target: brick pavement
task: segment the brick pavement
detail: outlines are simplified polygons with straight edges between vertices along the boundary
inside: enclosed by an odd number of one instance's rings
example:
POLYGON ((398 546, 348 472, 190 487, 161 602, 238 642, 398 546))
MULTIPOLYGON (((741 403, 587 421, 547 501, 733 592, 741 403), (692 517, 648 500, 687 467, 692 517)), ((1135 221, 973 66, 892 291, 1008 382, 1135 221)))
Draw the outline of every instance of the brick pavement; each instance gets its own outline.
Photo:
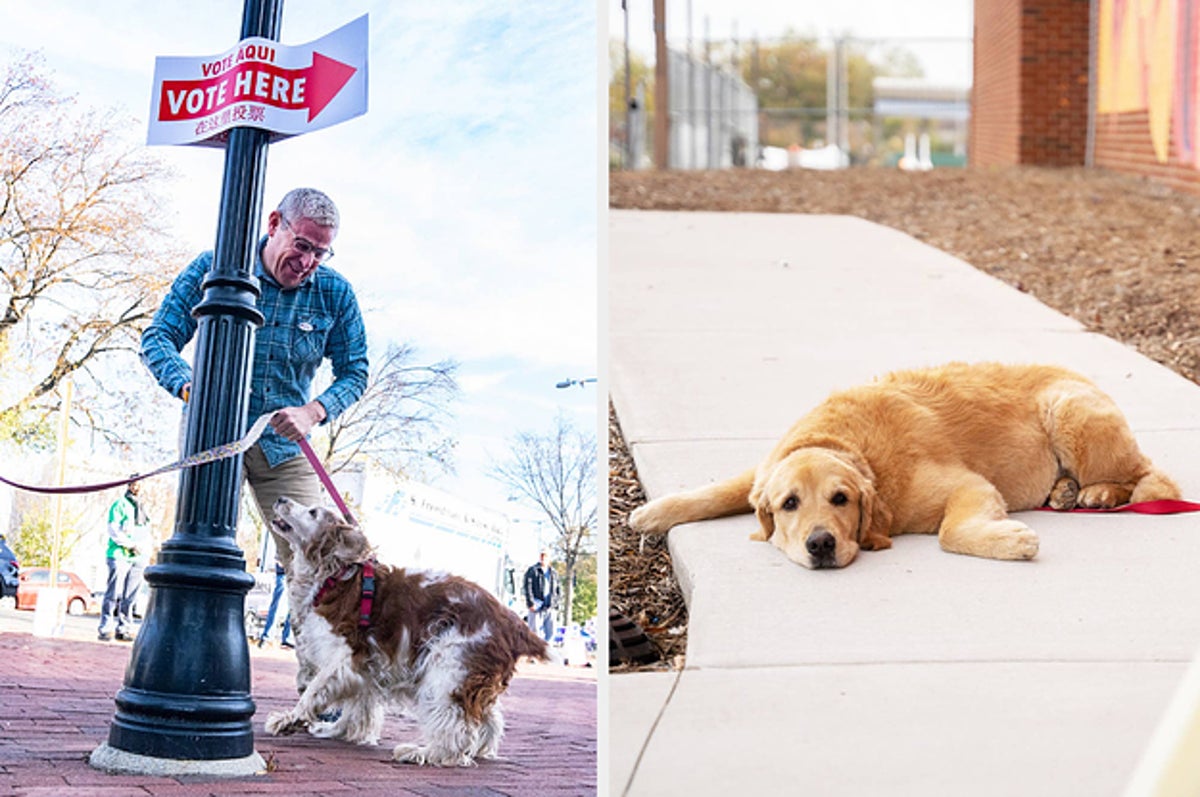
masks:
POLYGON ((502 701, 508 729, 500 749, 500 759, 461 769, 420 768, 392 763, 389 750, 397 743, 415 737, 415 724, 406 718, 389 713, 380 746, 358 746, 305 736, 271 737, 261 730, 267 713, 287 707, 294 699, 295 660, 282 651, 252 651, 252 695, 258 708, 254 718, 256 751, 267 761, 267 771, 254 777, 229 779, 111 775, 92 769, 85 760, 96 746, 106 741, 116 693, 121 687, 130 646, 68 638, 41 639, 23 632, 0 632, 0 794, 16 797, 188 797, 243 794, 344 795, 388 794, 403 797, 562 797, 597 794, 596 682, 593 671, 550 665, 524 665, 502 701))

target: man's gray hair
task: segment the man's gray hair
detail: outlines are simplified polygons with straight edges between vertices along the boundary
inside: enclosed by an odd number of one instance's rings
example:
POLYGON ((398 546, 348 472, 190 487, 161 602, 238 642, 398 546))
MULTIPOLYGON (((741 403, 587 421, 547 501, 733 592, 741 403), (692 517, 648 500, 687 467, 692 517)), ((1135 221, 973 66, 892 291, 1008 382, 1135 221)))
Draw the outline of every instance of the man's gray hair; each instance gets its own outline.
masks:
POLYGON ((288 192, 281 201, 277 209, 287 220, 307 219, 319 226, 338 229, 340 225, 340 217, 336 204, 324 193, 314 188, 297 188, 288 192))

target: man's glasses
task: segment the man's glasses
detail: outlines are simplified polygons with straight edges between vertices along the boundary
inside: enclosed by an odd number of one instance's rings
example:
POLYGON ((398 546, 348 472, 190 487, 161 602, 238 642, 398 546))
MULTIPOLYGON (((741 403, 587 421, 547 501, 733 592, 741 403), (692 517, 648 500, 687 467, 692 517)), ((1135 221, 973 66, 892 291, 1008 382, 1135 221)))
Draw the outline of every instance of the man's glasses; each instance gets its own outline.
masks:
POLYGON ((292 248, 296 251, 303 255, 311 255, 316 263, 321 263, 330 259, 334 256, 334 252, 332 248, 321 248, 316 246, 311 242, 304 238, 297 235, 286 218, 281 213, 280 217, 283 224, 293 234, 292 248))

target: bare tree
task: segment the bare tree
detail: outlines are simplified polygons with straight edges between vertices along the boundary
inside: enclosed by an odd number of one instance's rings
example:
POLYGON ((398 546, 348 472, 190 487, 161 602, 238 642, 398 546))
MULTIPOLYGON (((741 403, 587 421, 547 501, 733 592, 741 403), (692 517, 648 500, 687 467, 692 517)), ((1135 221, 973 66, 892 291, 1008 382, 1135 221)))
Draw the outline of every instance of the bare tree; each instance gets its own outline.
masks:
POLYGON ((492 466, 488 474, 539 509, 551 523, 557 534, 554 546, 564 565, 563 598, 565 622, 571 622, 575 568, 582 553, 586 553, 594 533, 597 517, 596 465, 596 442, 594 436, 576 430, 560 412, 553 428, 547 435, 521 433, 510 443, 510 459, 492 466))
POLYGON ((394 475, 412 478, 422 476, 431 468, 446 472, 453 471, 451 458, 455 444, 445 428, 452 416, 450 407, 460 392, 455 377, 459 364, 448 359, 425 366, 414 362, 417 352, 411 344, 390 345, 381 361, 373 367, 365 390, 361 398, 328 425, 320 454, 327 467, 334 473, 353 460, 363 458, 376 464, 394 475))
MULTIPOLYGON (((115 115, 79 108, 73 99, 58 96, 42 74, 35 56, 0 67, 0 361, 7 373, 0 394, 0 429, 32 428, 57 405, 56 389, 68 375, 92 368, 113 352, 135 352, 139 335, 184 256, 167 242, 157 192, 168 172, 140 146, 125 139, 115 115)), ((88 418, 89 395, 78 395, 79 418, 88 418)))

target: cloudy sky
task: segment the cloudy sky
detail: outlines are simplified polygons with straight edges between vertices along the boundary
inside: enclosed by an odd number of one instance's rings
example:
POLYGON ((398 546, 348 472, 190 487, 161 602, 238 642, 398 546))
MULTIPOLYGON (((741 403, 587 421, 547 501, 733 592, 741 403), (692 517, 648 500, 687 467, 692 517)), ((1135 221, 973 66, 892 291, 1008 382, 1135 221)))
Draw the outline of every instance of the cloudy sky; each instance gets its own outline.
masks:
MULTIPOLYGON (((598 100, 597 4, 565 0, 527 4, 494 0, 457 0, 453 3, 286 0, 280 42, 294 46, 312 41, 369 13, 369 112, 355 120, 276 144, 269 150, 265 205, 272 208, 289 188, 307 184, 324 189, 339 203, 343 219, 332 264, 356 285, 374 351, 403 340, 417 345, 422 362, 451 357, 460 362, 458 476, 439 479, 436 486, 511 515, 520 513, 497 484, 481 476, 491 460, 505 456, 508 439, 520 431, 547 431, 560 410, 580 427, 598 428, 597 385, 556 390, 558 381, 597 375, 598 100)), ((116 107, 133 119, 144 142, 156 55, 211 56, 233 47, 239 37, 242 1, 190 3, 137 0, 40 0, 35 3, 7 3, 0 31, 0 56, 27 49, 41 51, 58 89, 96 107, 116 107)), ((170 220, 181 242, 195 253, 213 246, 223 159, 219 149, 175 146, 153 149, 181 175, 171 188, 170 220)))

